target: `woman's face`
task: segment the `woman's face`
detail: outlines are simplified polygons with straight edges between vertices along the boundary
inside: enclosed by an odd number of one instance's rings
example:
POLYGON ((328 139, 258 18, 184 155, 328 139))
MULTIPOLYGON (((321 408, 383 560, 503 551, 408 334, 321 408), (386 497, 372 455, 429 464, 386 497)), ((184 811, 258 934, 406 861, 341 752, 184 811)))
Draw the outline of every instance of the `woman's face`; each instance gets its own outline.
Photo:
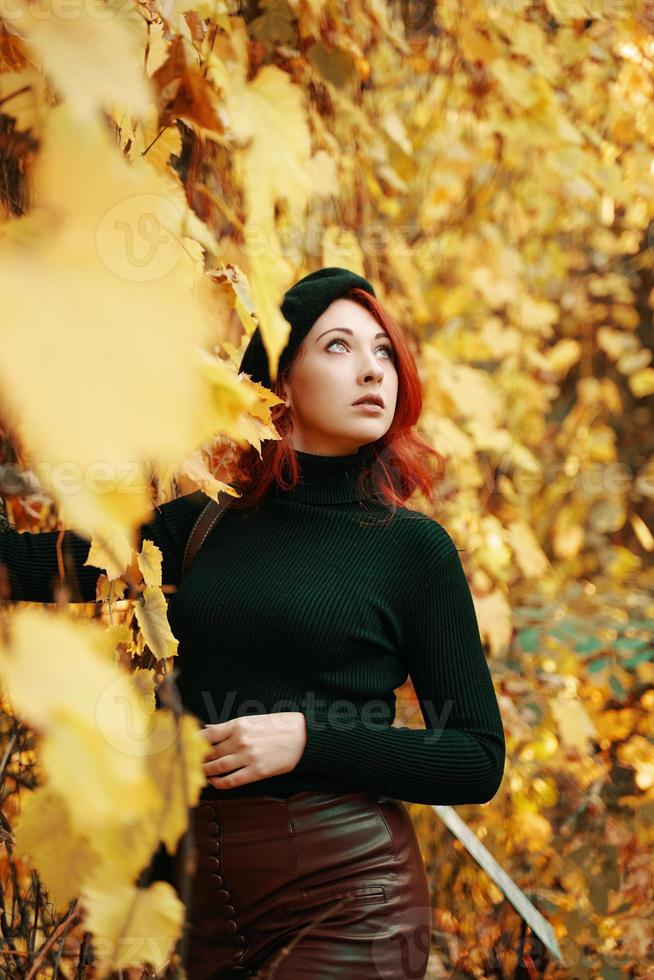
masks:
POLYGON ((301 344, 282 394, 289 407, 293 424, 290 439, 295 450, 322 455, 344 455, 354 453, 360 446, 380 439, 388 430, 395 414, 398 386, 398 378, 391 340, 368 310, 350 299, 338 298, 318 318, 301 344), (375 395, 383 399, 383 409, 353 404, 360 398, 375 395))

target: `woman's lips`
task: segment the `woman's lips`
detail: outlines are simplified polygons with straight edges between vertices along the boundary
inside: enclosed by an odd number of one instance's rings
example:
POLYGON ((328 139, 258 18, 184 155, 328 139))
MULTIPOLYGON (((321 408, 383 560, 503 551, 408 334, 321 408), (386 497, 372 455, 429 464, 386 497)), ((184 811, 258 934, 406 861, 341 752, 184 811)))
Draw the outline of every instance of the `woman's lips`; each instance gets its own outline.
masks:
POLYGON ((371 410, 375 412, 380 413, 385 410, 379 405, 375 403, 371 402, 361 402, 353 405, 353 407, 360 409, 364 409, 371 410))

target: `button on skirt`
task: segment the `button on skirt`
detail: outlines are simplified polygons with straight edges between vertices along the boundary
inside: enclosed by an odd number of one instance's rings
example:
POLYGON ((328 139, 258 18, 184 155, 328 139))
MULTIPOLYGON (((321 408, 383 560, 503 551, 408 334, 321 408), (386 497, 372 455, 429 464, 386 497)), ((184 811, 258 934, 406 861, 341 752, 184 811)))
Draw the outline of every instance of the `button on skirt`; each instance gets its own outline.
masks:
MULTIPOLYGON (((193 854, 184 959, 188 980, 222 980, 245 976, 281 980, 404 980, 425 977, 429 953, 431 918, 429 885, 413 822, 404 802, 367 792, 341 794, 305 791, 287 797, 259 796, 200 802, 192 811, 190 842, 193 854)), ((175 884, 181 887, 182 841, 173 860, 175 884)))

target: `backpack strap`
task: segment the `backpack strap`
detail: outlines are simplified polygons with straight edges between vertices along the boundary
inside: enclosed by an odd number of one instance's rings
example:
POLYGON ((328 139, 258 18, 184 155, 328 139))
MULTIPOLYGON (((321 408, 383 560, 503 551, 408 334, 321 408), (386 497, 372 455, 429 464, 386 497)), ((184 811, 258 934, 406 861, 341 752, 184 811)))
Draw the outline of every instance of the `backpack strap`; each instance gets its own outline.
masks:
POLYGON ((199 490, 189 496, 189 499, 198 501, 207 500, 196 520, 187 541, 182 561, 180 580, 186 573, 195 556, 213 528, 230 504, 234 497, 224 492, 219 492, 218 501, 208 497, 203 491, 199 490))

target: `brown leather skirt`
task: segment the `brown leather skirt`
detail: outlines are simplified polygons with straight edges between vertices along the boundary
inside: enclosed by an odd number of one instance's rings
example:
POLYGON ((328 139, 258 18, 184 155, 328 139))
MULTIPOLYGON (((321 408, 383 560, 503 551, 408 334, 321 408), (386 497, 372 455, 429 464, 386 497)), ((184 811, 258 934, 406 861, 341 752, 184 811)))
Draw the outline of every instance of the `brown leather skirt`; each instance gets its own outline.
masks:
MULTIPOLYGON (((367 792, 341 794, 305 791, 287 797, 258 796, 201 802, 192 810, 191 874, 184 962, 189 980, 220 980, 250 976, 266 980, 404 980, 425 977, 429 953, 431 922, 429 885, 413 822, 404 802, 367 792)), ((182 844, 174 857, 175 881, 180 882, 182 844)))

